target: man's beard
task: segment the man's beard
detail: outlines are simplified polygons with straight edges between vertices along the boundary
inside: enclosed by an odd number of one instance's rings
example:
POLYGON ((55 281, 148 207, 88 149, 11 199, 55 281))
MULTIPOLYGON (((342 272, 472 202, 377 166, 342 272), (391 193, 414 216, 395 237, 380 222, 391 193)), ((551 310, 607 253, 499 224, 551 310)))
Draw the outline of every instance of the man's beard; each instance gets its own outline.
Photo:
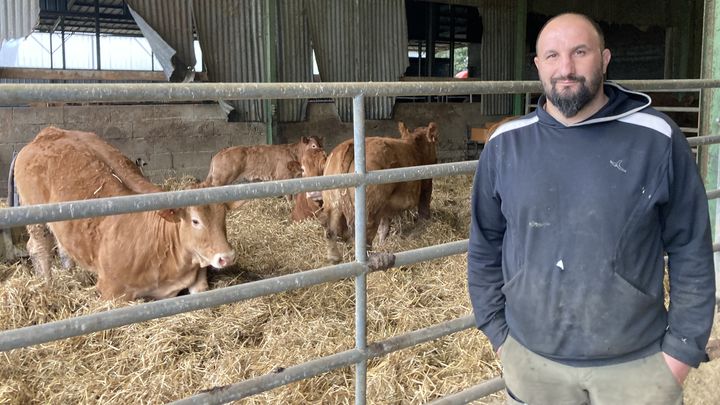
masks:
POLYGON ((585 105, 592 100, 599 90, 600 84, 600 80, 593 80, 587 81, 586 77, 571 74, 565 77, 558 77, 550 79, 550 91, 546 95, 548 99, 566 118, 570 118, 576 115, 585 105), (579 83, 579 88, 575 93, 568 89, 559 92, 556 87, 556 83, 561 80, 573 80, 579 83))

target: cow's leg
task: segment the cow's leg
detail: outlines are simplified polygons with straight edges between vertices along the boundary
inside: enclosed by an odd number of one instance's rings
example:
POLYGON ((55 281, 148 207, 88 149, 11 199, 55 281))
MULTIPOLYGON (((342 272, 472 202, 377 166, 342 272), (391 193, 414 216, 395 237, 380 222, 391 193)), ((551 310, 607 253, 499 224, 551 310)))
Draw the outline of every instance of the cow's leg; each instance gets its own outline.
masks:
POLYGON ((27 249, 32 261, 34 270, 36 274, 41 275, 49 279, 51 276, 51 263, 54 238, 49 229, 45 224, 35 224, 26 226, 29 235, 29 239, 27 243, 27 249))
POLYGON ((208 289, 207 274, 207 267, 202 267, 198 272, 194 283, 188 287, 189 294, 193 294, 209 290, 208 289))
MULTIPOLYGON (((382 219, 378 220, 376 217, 372 216, 368 218, 366 226, 366 243, 367 249, 371 249, 374 240, 378 232, 378 228, 382 221, 382 219)), ((380 239, 377 243, 381 243, 380 239)))
POLYGON ((390 219, 386 217, 380 218, 380 221, 377 230, 378 245, 384 244, 389 234, 390 230, 390 219))
POLYGON ((58 253, 63 269, 67 270, 73 268, 75 265, 74 261, 69 255, 63 246, 58 243, 57 245, 58 253))
POLYGON ((420 220, 429 219, 431 218, 430 208, 432 189, 432 179, 425 179, 421 181, 421 187, 420 196, 418 204, 418 215, 420 220))
POLYGON ((110 300, 121 299, 131 301, 140 298, 138 295, 127 290, 125 286, 115 280, 108 280, 105 276, 104 272, 100 271, 98 274, 96 286, 101 298, 105 300, 110 300))
POLYGON ((328 215, 326 231, 326 237, 328 245, 327 248, 327 256, 329 261, 333 263, 338 263, 343 259, 338 247, 338 239, 341 239, 345 226, 345 220, 340 210, 330 210, 328 215))

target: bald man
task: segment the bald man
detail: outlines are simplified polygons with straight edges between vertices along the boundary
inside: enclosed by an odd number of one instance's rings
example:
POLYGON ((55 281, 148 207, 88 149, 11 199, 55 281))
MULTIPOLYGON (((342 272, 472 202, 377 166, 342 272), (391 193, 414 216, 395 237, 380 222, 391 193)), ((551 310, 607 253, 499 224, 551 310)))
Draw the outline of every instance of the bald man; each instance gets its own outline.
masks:
POLYGON ((474 180, 468 258, 468 286, 477 326, 488 338, 501 359, 509 404, 682 404, 682 384, 690 369, 707 360, 705 348, 711 330, 715 301, 715 288, 712 247, 706 193, 686 139, 676 124, 650 106, 650 97, 603 80, 611 58, 599 26, 584 15, 568 13, 551 18, 537 38, 535 62, 544 91, 536 111, 499 127, 484 148, 474 180), (664 253, 668 255, 670 306, 664 306, 664 253))

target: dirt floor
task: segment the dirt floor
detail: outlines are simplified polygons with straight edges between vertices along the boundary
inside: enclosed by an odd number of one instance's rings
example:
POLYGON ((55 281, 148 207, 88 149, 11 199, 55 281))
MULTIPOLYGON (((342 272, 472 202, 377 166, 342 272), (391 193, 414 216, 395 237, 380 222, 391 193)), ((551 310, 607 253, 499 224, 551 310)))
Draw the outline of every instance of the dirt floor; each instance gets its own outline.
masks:
MULTIPOLYGON (((180 399, 211 388, 234 383, 354 347, 354 282, 346 280, 152 321, 60 341, 0 353, 0 404, 158 404, 180 399)), ((420 404, 451 394, 499 375, 499 365, 486 339, 477 330, 469 330, 410 348, 368 362, 368 404, 420 404)), ((289 223, 290 204, 282 197, 254 201, 228 216, 228 235, 239 256, 233 268, 209 273, 210 287, 215 289, 312 269, 326 264, 323 231, 317 222, 289 223)), ((368 342, 377 341, 470 314, 470 306, 466 291, 465 255, 459 255, 368 275, 368 342)), ((56 266, 52 283, 34 276, 27 259, 0 266, 0 329, 5 330, 93 313, 133 304, 99 301, 93 274, 78 268, 65 271, 56 266)), ((418 223, 410 213, 394 220, 388 243, 377 250, 396 252, 468 238, 470 176, 436 178, 432 206, 432 222, 418 223)), ((250 404, 349 404, 354 402, 354 373, 349 367, 281 387, 239 402, 250 404)), ((720 361, 714 361, 691 373, 686 385, 685 405, 717 404, 720 397, 720 361)), ((503 404, 502 392, 475 403, 482 404, 503 404)), ((352 246, 346 246, 346 260, 352 260, 352 246)), ((720 327, 715 327, 714 336, 720 337, 720 327)))

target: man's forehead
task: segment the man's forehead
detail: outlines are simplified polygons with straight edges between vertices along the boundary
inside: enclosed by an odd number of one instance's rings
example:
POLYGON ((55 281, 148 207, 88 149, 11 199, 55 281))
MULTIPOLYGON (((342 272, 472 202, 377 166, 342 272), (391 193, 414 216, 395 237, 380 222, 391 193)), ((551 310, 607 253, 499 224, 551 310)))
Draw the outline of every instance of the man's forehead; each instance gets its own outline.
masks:
POLYGON ((577 48, 583 46, 590 48, 599 47, 599 36, 591 24, 586 20, 579 17, 573 18, 564 18, 552 21, 546 25, 539 35, 537 43, 538 52, 545 51, 559 46, 566 47, 577 48))

